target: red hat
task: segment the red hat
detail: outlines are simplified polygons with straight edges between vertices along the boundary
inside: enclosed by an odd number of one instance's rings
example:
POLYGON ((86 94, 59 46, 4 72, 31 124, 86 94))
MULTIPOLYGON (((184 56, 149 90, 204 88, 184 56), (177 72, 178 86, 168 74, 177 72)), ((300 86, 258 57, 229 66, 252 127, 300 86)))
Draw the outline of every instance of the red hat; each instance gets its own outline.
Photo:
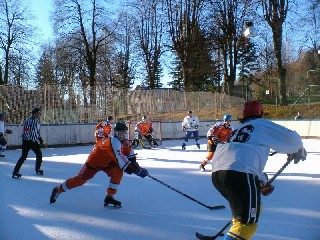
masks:
POLYGON ((263 113, 263 109, 262 106, 260 102, 256 100, 252 100, 254 101, 249 101, 244 104, 243 111, 243 116, 244 118, 252 116, 261 117, 262 117, 263 113))

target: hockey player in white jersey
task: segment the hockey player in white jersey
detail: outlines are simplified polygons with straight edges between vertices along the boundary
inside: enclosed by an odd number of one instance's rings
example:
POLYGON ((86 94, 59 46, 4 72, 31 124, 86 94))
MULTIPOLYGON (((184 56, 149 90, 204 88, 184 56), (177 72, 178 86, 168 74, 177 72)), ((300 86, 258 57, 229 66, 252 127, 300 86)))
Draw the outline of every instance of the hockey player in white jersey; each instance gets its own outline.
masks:
POLYGON ((188 116, 187 116, 183 119, 182 126, 182 130, 186 132, 186 137, 185 135, 184 141, 182 145, 182 150, 186 150, 186 145, 192 134, 193 134, 194 137, 196 142, 196 145, 200 150, 199 137, 198 129, 199 125, 199 121, 198 117, 193 115, 192 111, 188 111, 188 116))
POLYGON ((251 239, 257 229, 257 223, 260 215, 261 205, 261 194, 268 195, 273 191, 274 187, 267 183, 263 171, 267 161, 270 149, 272 149, 280 153, 288 154, 288 159, 294 159, 295 163, 306 159, 306 153, 300 135, 296 132, 288 129, 271 121, 262 118, 263 112, 262 105, 257 101, 249 101, 244 104, 243 113, 243 118, 240 120, 241 124, 235 129, 228 142, 224 144, 218 144, 212 163, 212 181, 214 186, 229 202, 233 217, 231 227, 227 233, 225 240, 229 240, 242 239, 246 240, 251 239))
POLYGON ((5 124, 4 119, 5 115, 4 113, 0 113, 0 157, 5 157, 5 153, 7 145, 7 141, 5 137, 5 134, 12 134, 12 130, 8 129, 5 128, 5 124))

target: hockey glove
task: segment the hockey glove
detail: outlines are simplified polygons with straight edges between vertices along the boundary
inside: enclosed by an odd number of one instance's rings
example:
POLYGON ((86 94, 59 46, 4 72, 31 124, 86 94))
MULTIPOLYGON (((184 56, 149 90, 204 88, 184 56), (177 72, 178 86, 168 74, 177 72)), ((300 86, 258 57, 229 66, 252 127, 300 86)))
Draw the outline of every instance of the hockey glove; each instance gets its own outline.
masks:
POLYGON ((38 139, 40 144, 42 145, 43 144, 43 140, 40 136, 39 139, 38 139))
POLYGON ((211 140, 213 144, 217 144, 220 143, 219 139, 213 136, 209 136, 208 139, 211 140))
POLYGON ((145 168, 139 167, 137 171, 135 173, 136 175, 142 178, 145 178, 148 174, 148 172, 145 168))
POLYGON ((301 160, 303 161, 306 160, 307 153, 306 152, 305 148, 303 147, 296 152, 297 153, 288 154, 288 161, 294 160, 295 165, 296 164, 301 160))
POLYGON ((130 175, 133 173, 136 173, 139 169, 140 167, 138 163, 136 162, 131 162, 124 171, 130 175))
POLYGON ((14 132, 12 130, 8 129, 6 129, 5 132, 7 134, 12 134, 14 132))
POLYGON ((133 156, 129 156, 128 159, 131 163, 132 164, 136 163, 136 157, 134 154, 133 156))
POLYGON ((274 190, 274 185, 273 187, 270 183, 266 182, 261 182, 260 185, 260 193, 265 196, 267 196, 271 194, 274 190))
POLYGON ((97 130, 96 131, 96 137, 101 138, 103 137, 103 129, 101 128, 97 130))
POLYGON ((0 133, 0 137, 1 139, 4 135, 1 131, 0 133))
POLYGON ((186 131, 186 127, 184 126, 182 126, 182 131, 186 131))
POLYGON ((199 126, 197 125, 195 125, 195 129, 198 129, 199 126))
POLYGON ((216 144, 220 143, 219 139, 215 137, 212 138, 212 139, 215 144, 216 144))

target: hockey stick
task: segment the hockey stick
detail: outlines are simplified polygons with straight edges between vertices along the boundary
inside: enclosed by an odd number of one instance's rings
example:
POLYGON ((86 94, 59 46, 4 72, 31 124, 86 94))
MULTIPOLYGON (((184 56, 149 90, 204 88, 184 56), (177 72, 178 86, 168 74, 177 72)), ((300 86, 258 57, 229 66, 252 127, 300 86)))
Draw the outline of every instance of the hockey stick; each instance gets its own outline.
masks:
MULTIPOLYGON (((208 236, 201 234, 197 232, 196 233, 196 237, 201 240, 214 240, 220 236, 224 236, 224 234, 223 233, 226 228, 232 224, 232 220, 230 220, 216 235, 212 236, 208 236)), ((292 158, 288 156, 287 159, 286 163, 279 169, 267 183, 270 184, 280 175, 287 166, 291 163, 293 159, 292 158)), ((273 154, 274 155, 276 152, 273 154)))
POLYGON ((273 155, 277 154, 277 151, 272 151, 274 152, 269 153, 269 156, 273 156, 273 155))
POLYGON ((167 187, 176 192, 184 196, 185 197, 186 197, 195 202, 211 210, 218 209, 226 208, 225 207, 224 205, 210 206, 207 205, 201 202, 186 194, 176 189, 160 180, 148 174, 147 176, 152 179, 167 187))
POLYGON ((217 238, 217 237, 224 236, 223 231, 224 233, 224 230, 232 224, 232 220, 228 222, 216 235, 212 236, 208 236, 201 234, 197 232, 196 233, 196 237, 201 240, 213 240, 217 238))

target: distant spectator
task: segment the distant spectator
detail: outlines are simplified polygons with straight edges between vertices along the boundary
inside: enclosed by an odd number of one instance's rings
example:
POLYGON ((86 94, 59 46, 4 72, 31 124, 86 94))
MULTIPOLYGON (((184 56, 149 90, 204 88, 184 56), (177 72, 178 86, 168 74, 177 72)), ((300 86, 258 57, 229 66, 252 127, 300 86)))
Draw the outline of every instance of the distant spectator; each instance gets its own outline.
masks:
POLYGON ((302 120, 303 118, 298 111, 296 117, 295 115, 295 120, 302 120))

